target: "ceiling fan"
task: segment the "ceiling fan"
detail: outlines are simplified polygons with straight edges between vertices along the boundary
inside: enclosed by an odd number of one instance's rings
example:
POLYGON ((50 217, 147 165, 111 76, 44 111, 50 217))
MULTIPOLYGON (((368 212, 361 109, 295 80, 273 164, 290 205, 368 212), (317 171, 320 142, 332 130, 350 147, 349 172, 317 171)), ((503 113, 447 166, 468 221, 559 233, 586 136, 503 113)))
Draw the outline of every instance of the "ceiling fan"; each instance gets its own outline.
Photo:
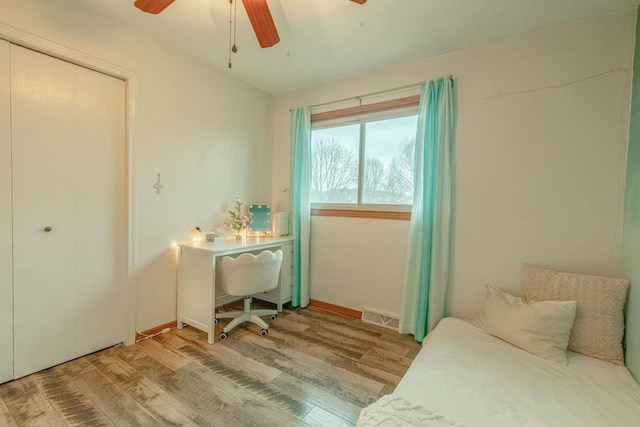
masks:
MULTIPOLYGON (((278 43, 280 39, 269 9, 267 4, 267 0, 241 0, 244 6, 259 43, 262 48, 270 47, 278 43)), ((153 14, 158 14, 174 2, 174 0, 137 0, 133 3, 137 8, 145 12, 153 14)), ((368 0, 350 0, 359 4, 364 4, 368 0)), ((229 0, 231 4, 233 0, 229 0)))

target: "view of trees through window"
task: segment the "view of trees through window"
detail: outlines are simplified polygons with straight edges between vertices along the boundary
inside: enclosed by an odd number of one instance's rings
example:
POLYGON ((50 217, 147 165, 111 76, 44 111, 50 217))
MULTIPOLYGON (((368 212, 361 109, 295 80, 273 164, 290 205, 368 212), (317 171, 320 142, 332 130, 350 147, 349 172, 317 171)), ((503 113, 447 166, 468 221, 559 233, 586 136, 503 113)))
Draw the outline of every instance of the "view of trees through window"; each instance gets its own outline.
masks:
POLYGON ((357 204, 410 205, 413 198, 414 153, 417 116, 412 115, 386 119, 361 122, 313 129, 311 145, 312 159, 311 203, 331 204, 357 204), (363 190, 359 193, 359 181, 363 190), (362 159, 360 153, 364 153, 362 159))

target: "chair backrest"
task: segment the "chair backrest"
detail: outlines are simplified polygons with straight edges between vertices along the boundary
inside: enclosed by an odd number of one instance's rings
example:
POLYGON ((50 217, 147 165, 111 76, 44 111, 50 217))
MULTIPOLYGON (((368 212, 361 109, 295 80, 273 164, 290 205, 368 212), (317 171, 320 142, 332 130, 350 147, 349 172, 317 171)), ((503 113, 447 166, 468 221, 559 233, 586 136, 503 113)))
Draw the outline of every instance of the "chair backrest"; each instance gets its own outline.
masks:
POLYGON ((274 252, 266 250, 256 255, 244 253, 236 257, 232 257, 226 256, 220 259, 216 267, 216 287, 227 294, 237 296, 246 296, 271 290, 277 287, 280 270, 283 258, 283 253, 281 249, 274 252))

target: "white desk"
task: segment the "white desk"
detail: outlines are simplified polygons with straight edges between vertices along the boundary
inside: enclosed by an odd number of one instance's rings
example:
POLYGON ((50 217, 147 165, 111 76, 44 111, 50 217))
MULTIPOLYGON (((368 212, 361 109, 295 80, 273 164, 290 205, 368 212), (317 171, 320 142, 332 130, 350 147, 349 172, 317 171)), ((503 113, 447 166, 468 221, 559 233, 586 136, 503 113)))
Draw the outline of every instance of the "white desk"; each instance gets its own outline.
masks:
POLYGON ((291 300, 291 273, 292 243, 293 239, 290 235, 281 237, 251 237, 241 240, 225 240, 212 243, 179 243, 178 281, 177 286, 177 320, 178 328, 182 328, 185 323, 208 333, 208 342, 213 345, 215 332, 214 324, 216 307, 238 299, 238 296, 216 295, 215 282, 215 270, 217 258, 224 256, 267 249, 283 249, 284 258, 278 287, 272 291, 256 295, 252 297, 278 304, 278 312, 282 311, 282 304, 291 300))

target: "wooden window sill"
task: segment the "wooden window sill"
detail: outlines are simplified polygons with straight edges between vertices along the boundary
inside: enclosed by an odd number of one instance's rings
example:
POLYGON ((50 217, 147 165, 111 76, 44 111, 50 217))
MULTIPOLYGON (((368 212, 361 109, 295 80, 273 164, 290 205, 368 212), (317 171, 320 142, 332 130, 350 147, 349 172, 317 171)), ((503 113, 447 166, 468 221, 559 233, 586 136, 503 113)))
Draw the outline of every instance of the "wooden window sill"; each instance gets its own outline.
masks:
POLYGON ((410 212, 376 211, 369 210, 327 209, 311 209, 311 216, 324 216, 337 217, 358 218, 381 219, 398 220, 410 220, 411 216, 410 212))

